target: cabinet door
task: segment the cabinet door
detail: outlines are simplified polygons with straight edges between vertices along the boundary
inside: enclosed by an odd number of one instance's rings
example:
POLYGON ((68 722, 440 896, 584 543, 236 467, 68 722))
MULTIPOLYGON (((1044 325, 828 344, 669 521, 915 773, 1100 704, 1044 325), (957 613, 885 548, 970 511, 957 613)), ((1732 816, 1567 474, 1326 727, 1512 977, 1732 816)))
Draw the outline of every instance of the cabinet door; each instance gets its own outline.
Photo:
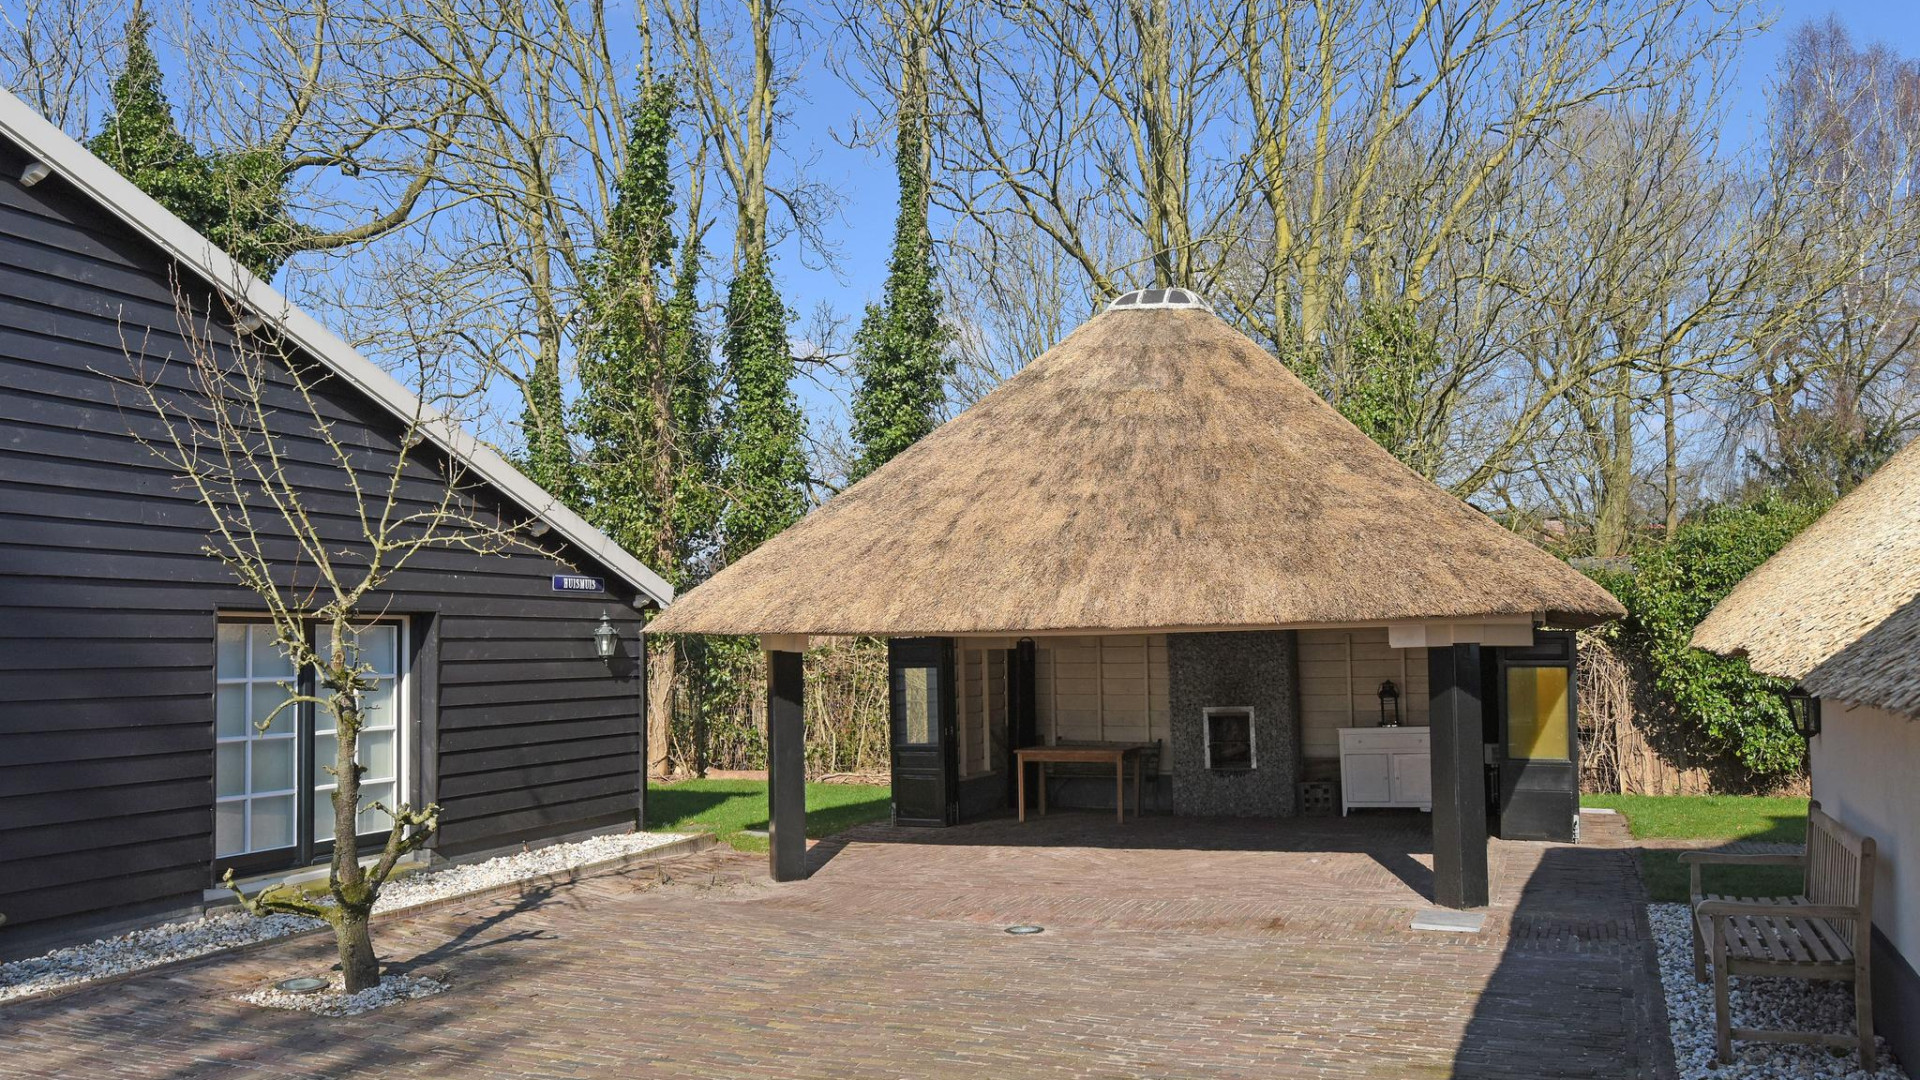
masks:
POLYGON ((1408 752, 1392 754, 1392 798, 1394 802, 1405 805, 1425 806, 1431 803, 1431 769, 1429 754, 1408 752))
POLYGON ((1343 778, 1346 785, 1345 800, 1351 804, 1384 803, 1391 800, 1391 777, 1389 755, 1382 753, 1363 753, 1349 753, 1344 758, 1343 778))

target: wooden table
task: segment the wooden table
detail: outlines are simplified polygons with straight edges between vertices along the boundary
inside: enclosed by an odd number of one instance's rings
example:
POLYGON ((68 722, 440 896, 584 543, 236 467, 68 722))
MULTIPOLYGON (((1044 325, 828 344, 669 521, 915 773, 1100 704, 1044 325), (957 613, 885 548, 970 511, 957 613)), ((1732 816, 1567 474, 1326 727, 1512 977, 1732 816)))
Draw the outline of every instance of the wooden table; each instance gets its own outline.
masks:
POLYGON ((1136 817, 1141 813, 1141 764, 1143 752, 1153 748, 1155 744, 1090 742, 1080 742, 1018 748, 1015 752, 1018 772, 1017 789, 1019 820, 1024 823, 1026 815, 1026 767, 1030 762, 1039 765, 1038 776, 1039 813, 1044 816, 1046 812, 1046 763, 1071 762, 1112 763, 1115 771, 1116 821, 1124 821, 1124 779, 1126 761, 1133 760, 1136 817))

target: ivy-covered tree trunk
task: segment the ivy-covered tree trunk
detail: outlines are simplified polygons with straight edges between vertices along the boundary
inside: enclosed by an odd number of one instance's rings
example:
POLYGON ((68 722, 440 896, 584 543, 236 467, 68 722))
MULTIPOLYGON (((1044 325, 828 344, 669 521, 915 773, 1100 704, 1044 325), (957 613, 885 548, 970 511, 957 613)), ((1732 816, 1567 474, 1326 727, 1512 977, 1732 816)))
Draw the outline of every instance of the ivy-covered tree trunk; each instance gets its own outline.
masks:
POLYGON ((726 506, 722 517, 723 555, 727 563, 738 559, 796 521, 804 514, 806 469, 803 446, 804 420, 790 385, 796 369, 788 341, 786 310, 773 284, 764 254, 750 252, 728 290, 723 354, 735 388, 721 430, 726 506))
POLYGON ((178 130, 162 84, 162 74, 150 43, 152 20, 142 4, 136 3, 126 26, 124 66, 111 85, 111 111, 88 146, 92 152, 259 277, 270 278, 290 253, 294 231, 285 209, 286 161, 279 153, 258 147, 204 155, 178 130))
MULTIPOLYGON (((675 246, 671 219, 674 209, 670 154, 677 90, 671 81, 658 80, 646 85, 630 117, 626 161, 586 284, 580 397, 574 416, 588 447, 577 496, 582 513, 625 547, 641 554, 678 589, 695 579, 695 564, 714 532, 712 404, 719 379, 697 320, 702 249, 698 241, 698 188, 690 200, 687 232, 670 296, 663 297, 662 271, 672 264, 675 246)), ((648 639, 648 770, 658 776, 667 770, 675 673, 675 642, 648 639)))
POLYGON ((855 340, 856 395, 851 407, 853 438, 860 451, 850 480, 862 478, 935 429, 953 368, 941 315, 928 214, 927 89, 927 47, 918 11, 909 11, 904 19, 901 80, 898 90, 896 165, 899 187, 899 205, 888 276, 881 304, 869 306, 855 340))

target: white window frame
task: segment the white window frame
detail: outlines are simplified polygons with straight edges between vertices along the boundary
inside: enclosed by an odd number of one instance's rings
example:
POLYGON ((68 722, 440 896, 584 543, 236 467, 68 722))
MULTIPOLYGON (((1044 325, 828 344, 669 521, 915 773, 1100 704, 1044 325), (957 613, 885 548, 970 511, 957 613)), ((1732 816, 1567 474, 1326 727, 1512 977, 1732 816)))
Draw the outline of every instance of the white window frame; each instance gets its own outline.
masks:
MULTIPOLYGON (((244 704, 249 727, 243 736, 221 736, 215 722, 215 806, 292 795, 294 803, 293 844, 279 847, 256 847, 253 842, 250 807, 243 830, 243 851, 219 850, 217 821, 213 837, 215 861, 246 858, 290 850, 306 858, 331 841, 330 817, 325 829, 312 806, 317 795, 333 786, 317 782, 328 774, 319 773, 314 755, 318 705, 293 705, 294 727, 293 735, 274 737, 294 741, 294 787, 285 791, 253 792, 250 775, 241 795, 219 796, 218 746, 252 741, 260 737, 252 728, 251 687, 256 684, 291 685, 298 695, 307 673, 297 671, 290 678, 252 675, 252 637, 257 632, 273 633, 273 624, 256 612, 216 612, 216 686, 245 685, 249 692, 244 704), (247 675, 222 677, 218 668, 218 630, 230 626, 247 627, 247 675)), ((410 663, 411 619, 403 614, 365 619, 363 625, 392 625, 396 630, 394 689, 394 802, 410 803, 413 782, 415 725, 411 703, 413 687, 410 663)), ((321 624, 308 623, 309 642, 314 641, 321 624)), ((362 837, 379 835, 381 829, 359 833, 362 837)), ((368 810, 363 800, 362 815, 368 810)))
MULTIPOLYGON (((411 803, 411 745, 413 741, 410 670, 408 645, 411 639, 411 621, 407 615, 375 617, 364 621, 361 626, 392 625, 396 629, 393 702, 394 712, 394 803, 411 803)), ((337 786, 337 779, 319 771, 320 761, 309 761, 304 775, 311 783, 300 790, 311 807, 322 788, 330 791, 337 786), (328 777, 326 785, 319 782, 322 776, 328 777)), ((318 732, 318 705, 310 709, 309 730, 301 741, 304 752, 311 754, 318 732)), ((322 832, 316 807, 310 824, 311 842, 316 846, 332 842, 331 827, 322 832)), ((370 808, 363 791, 357 826, 365 824, 364 817, 370 808)), ((386 778, 362 777, 361 783, 386 783, 386 778)), ((360 836, 379 835, 385 828, 356 833, 360 836)), ((311 632, 316 636, 320 627, 316 624, 311 632)))
POLYGON ((256 730, 253 703, 256 686, 292 687, 289 693, 298 693, 299 671, 289 676, 255 676, 253 666, 256 631, 265 631, 270 638, 274 627, 268 621, 221 618, 217 621, 215 679, 216 683, 214 783, 216 820, 213 834, 216 858, 236 858, 298 846, 303 748, 299 706, 290 706, 282 712, 290 731, 285 734, 264 734, 256 730), (256 846, 253 836, 253 801, 284 797, 292 797, 292 844, 269 847, 256 846), (253 790, 253 758, 256 744, 266 742, 292 742, 292 788, 263 791, 253 790), (218 664, 219 630, 229 626, 241 627, 245 669, 242 674, 221 676, 218 664), (236 686, 242 690, 243 731, 238 735, 220 735, 218 723, 219 688, 236 686), (243 747, 244 774, 240 795, 220 795, 220 748, 237 745, 243 747), (220 851, 218 817, 220 805, 241 805, 242 811, 241 849, 235 851, 220 851))
POLYGON ((1235 713, 1245 713, 1248 724, 1249 765, 1243 770, 1236 767, 1229 769, 1223 768, 1218 771, 1252 771, 1258 769, 1258 747, 1256 714, 1253 706, 1217 706, 1203 708, 1202 744, 1205 769, 1215 770, 1212 758, 1212 731, 1211 720, 1216 714, 1235 713))

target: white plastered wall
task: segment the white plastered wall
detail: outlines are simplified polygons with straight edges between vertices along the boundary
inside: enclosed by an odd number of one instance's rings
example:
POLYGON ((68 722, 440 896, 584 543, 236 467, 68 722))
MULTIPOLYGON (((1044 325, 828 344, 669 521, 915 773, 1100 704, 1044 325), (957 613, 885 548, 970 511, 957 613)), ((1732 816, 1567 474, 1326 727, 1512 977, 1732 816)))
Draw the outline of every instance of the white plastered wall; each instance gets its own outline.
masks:
POLYGON ((1876 841, 1879 863, 1874 896, 1874 922, 1910 963, 1920 963, 1920 721, 1867 706, 1829 700, 1822 702, 1822 732, 1810 741, 1813 795, 1834 818, 1876 841))

